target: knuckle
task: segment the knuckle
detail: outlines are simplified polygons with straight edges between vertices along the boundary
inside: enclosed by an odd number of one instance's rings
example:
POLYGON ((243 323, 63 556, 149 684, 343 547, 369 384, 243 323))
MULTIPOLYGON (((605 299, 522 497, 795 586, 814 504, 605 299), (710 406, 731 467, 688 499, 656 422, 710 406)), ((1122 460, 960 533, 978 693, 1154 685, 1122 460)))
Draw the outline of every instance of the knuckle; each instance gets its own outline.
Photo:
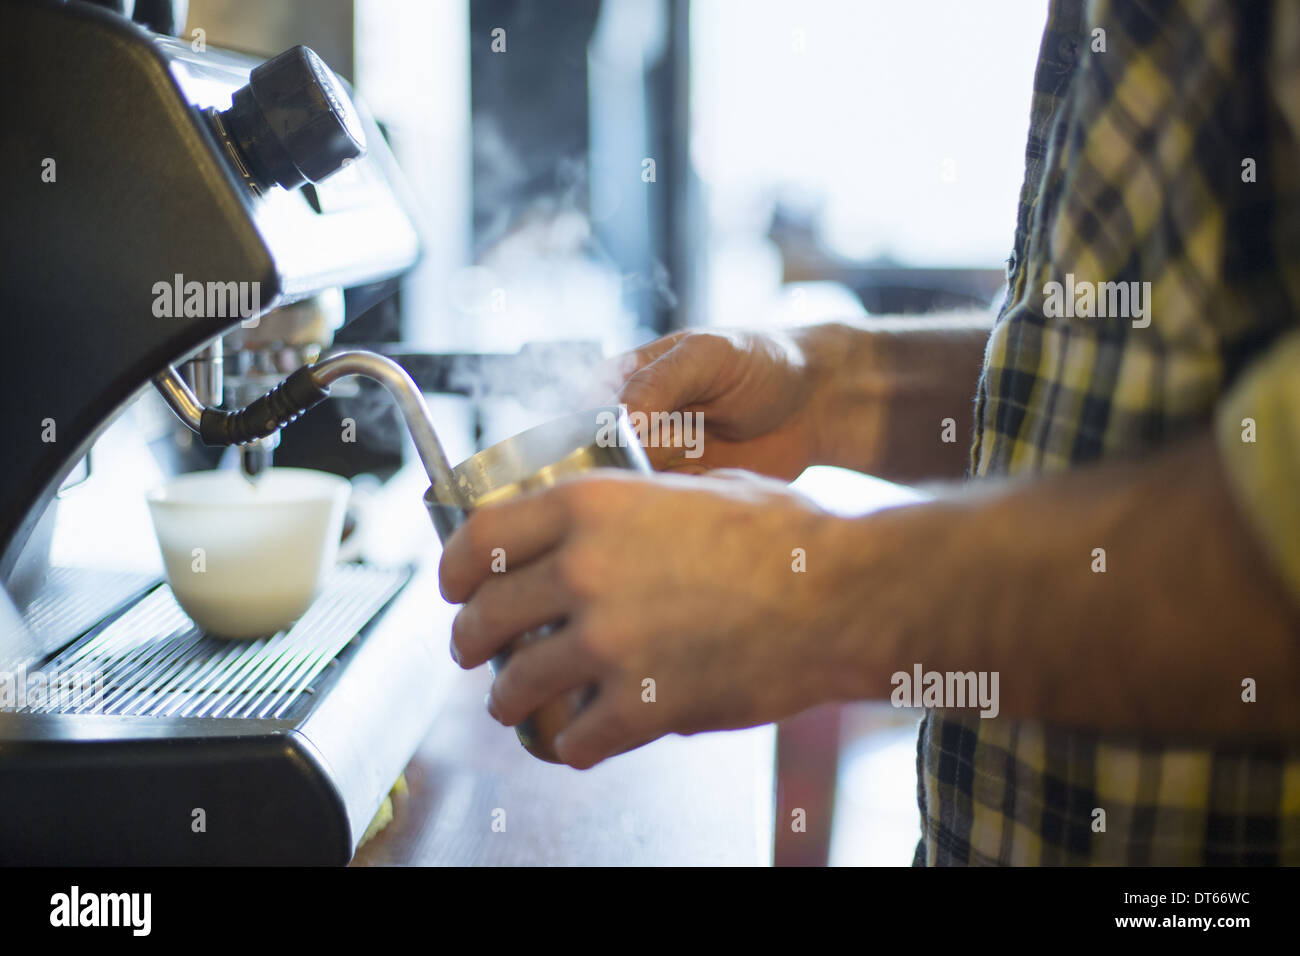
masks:
POLYGON ((465 605, 455 616, 452 623, 451 632, 452 638, 459 644, 463 643, 472 634, 472 627, 470 619, 474 612, 473 605, 465 605))
POLYGON ((637 399, 648 396, 657 378, 661 373, 657 364, 651 364, 637 369, 627 376, 621 389, 620 394, 624 401, 633 402, 637 399))
POLYGON ((589 613, 571 620, 570 625, 575 647, 575 652, 601 669, 607 669, 618 663, 620 643, 617 639, 620 627, 606 615, 589 613))
POLYGON ((455 566, 460 568, 486 566, 486 556, 492 550, 486 547, 487 521, 481 514, 472 514, 457 533, 461 536, 459 547, 454 556, 455 566))
POLYGON ((582 600, 588 600, 598 595, 606 575, 605 562, 595 550, 581 545, 574 545, 562 550, 556 560, 556 573, 561 587, 570 594, 582 600))
POLYGON ((476 633, 475 611, 472 606, 466 605, 453 619, 451 630, 451 638, 459 652, 461 659, 469 664, 473 655, 476 633))
POLYGON ((575 735, 565 740, 561 748, 561 760, 570 767, 577 770, 585 770, 595 765, 597 761, 588 754, 590 747, 587 741, 575 735))
POLYGON ((516 713, 519 709, 519 702, 521 695, 526 688, 521 684, 519 661, 514 659, 496 677, 491 688, 496 714, 502 723, 509 724, 516 722, 524 716, 516 713))
POLYGON ((599 630, 593 625, 590 615, 585 615, 576 618, 572 618, 567 622, 566 629, 570 637, 575 658, 585 661, 601 662, 604 656, 600 644, 599 630))
POLYGON ((589 489, 593 482, 588 475, 576 475, 562 482, 549 492, 560 508, 565 519, 570 524, 578 524, 585 520, 588 506, 589 489))
POLYGON ((573 516, 575 522, 602 521, 608 518, 611 512, 621 508, 625 488, 625 484, 621 481, 594 474, 587 474, 576 477, 571 488, 573 516))
POLYGON ((561 759, 567 764, 575 769, 582 770, 588 769, 600 761, 603 744, 603 734, 588 728, 566 732, 562 739, 561 759))
POLYGON ((608 710, 602 729, 602 740, 611 745, 620 740, 632 731, 633 725, 633 718, 626 705, 620 701, 608 710))
POLYGON ((474 617, 472 621, 479 636, 493 633, 502 628, 509 619, 510 602, 505 593, 511 584, 498 576, 483 583, 471 604, 474 608, 474 617))
POLYGON ((652 387, 662 384, 671 371, 670 366, 673 359, 679 354, 677 351, 685 346, 679 344, 663 356, 661 360, 644 367, 638 371, 629 384, 638 384, 652 387))
POLYGON ((491 552, 487 542, 490 522, 487 515, 482 512, 476 512, 467 520, 461 531, 464 536, 464 552, 470 561, 477 565, 491 552))
POLYGON ((732 339, 723 332, 702 330, 691 332, 685 336, 681 343, 682 348, 697 351, 703 354, 716 354, 731 348, 733 344, 732 339))
POLYGON ((438 577, 439 591, 444 600, 450 603, 459 603, 458 599, 462 597, 461 591, 456 576, 444 555, 444 557, 439 566, 438 577))
POLYGON ((649 410, 655 408, 667 400, 678 372, 674 364, 680 360, 681 354, 678 346, 654 363, 638 370, 627 379, 620 393, 620 399, 634 409, 649 410))

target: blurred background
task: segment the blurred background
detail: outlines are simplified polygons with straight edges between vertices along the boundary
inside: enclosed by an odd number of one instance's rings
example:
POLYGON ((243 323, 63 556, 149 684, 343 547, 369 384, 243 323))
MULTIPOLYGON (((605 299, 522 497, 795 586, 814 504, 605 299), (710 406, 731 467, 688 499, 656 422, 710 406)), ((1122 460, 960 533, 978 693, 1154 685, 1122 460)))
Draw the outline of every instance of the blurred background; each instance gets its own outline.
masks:
POLYGON ((562 4, 502 0, 190 0, 188 33, 201 28, 210 42, 266 55, 298 41, 314 47, 352 83, 390 137, 420 205, 428 254, 403 291, 406 333, 433 348, 477 350, 542 339, 594 338, 615 349, 684 325, 767 323, 848 309, 907 313, 989 302, 998 289, 1012 238, 1035 56, 1045 13, 1040 0, 976 4, 947 0, 917 4, 860 0, 570 0, 562 4))
MULTIPOLYGON (((682 326, 791 324, 860 315, 992 306, 998 297, 1013 234, 1035 58, 1046 11, 1040 0, 898 2, 894 0, 569 0, 563 3, 495 0, 191 0, 185 37, 268 56, 297 43, 308 44, 352 84, 389 137, 417 205, 425 256, 419 268, 395 287, 368 291, 364 314, 339 334, 338 341, 398 340, 435 351, 511 352, 530 342, 591 340, 611 354, 682 326)), ((831 863, 908 864, 918 835, 914 768, 915 716, 862 705, 823 718, 808 747, 830 738, 834 831, 814 835, 831 863)), ((492 402, 490 394, 472 406, 452 396, 435 400, 438 423, 460 421, 462 434, 443 432, 454 460, 549 413, 492 402)), ((810 758, 787 767, 786 781, 824 774, 825 761, 810 758)), ((292 446, 276 459, 292 465, 292 446)))

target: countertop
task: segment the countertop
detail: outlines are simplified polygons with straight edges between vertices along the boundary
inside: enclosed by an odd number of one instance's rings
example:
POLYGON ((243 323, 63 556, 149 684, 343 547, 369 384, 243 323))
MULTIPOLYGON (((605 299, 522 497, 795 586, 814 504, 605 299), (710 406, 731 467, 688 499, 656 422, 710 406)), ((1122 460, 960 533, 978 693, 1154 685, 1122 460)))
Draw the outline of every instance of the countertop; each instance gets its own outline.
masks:
POLYGON ((445 705, 406 771, 407 792, 394 797, 394 820, 358 852, 352 865, 769 865, 772 855, 774 729, 770 726, 743 731, 667 738, 584 771, 543 763, 523 750, 512 731, 489 718, 482 704, 490 679, 485 668, 456 677, 445 705))

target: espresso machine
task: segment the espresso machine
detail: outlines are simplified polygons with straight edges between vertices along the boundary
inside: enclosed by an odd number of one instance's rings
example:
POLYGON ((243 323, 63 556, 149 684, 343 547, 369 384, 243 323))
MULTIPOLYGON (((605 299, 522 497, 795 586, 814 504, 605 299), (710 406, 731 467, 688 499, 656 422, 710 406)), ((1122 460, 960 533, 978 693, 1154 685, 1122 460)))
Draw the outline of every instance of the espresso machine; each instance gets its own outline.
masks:
MULTIPOLYGON (((448 475, 419 390, 455 389, 449 364, 439 357, 342 352, 331 345, 358 291, 384 289, 416 263, 420 247, 396 166, 380 130, 344 83, 309 49, 298 46, 266 61, 167 35, 182 25, 173 4, 100 5, 70 0, 0 1, 0 72, 6 79, 0 187, 0 325, 10 369, 0 379, 0 581, 7 596, 0 613, 0 809, 0 864, 345 863, 351 858, 434 716, 435 657, 446 655, 446 638, 429 623, 430 594, 414 593, 411 566, 340 565, 308 612, 289 630, 265 639, 231 643, 203 633, 178 608, 158 570, 62 560, 52 541, 126 551, 101 525, 71 521, 78 494, 97 480, 114 480, 124 503, 137 497, 133 468, 106 448, 114 437, 147 440, 162 473, 212 466, 226 446, 252 480, 270 464, 281 429, 323 399, 340 377, 367 375, 393 391, 433 482, 448 475), (69 685, 70 674, 98 680, 93 696, 69 685)), ((94 509, 107 522, 118 507, 94 509)))

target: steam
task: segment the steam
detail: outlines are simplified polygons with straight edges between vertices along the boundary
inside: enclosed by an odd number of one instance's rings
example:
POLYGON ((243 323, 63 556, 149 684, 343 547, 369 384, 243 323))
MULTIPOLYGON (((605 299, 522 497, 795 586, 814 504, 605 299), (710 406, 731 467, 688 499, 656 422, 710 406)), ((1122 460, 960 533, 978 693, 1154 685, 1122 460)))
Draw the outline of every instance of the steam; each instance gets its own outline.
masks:
POLYGON ((613 401, 622 383, 618 362, 606 359, 597 342, 545 342, 525 345, 517 354, 490 357, 484 361, 458 367, 450 377, 450 386, 478 401, 514 399, 524 405, 544 411, 558 413, 613 401))
POLYGON ((452 387, 480 401, 514 397, 527 407, 554 414, 614 401, 628 369, 627 363, 605 358, 604 352, 620 353, 653 335, 638 324, 637 306, 674 309, 678 302, 667 266, 655 260, 643 271, 625 272, 592 221, 607 222, 617 208, 594 194, 586 155, 565 156, 549 164, 513 151, 496 116, 476 116, 474 150, 486 194, 479 212, 480 241, 479 264, 462 272, 452 295, 461 312, 470 314, 480 331, 476 348, 519 353, 514 359, 467 365, 453 374, 452 387), (493 210, 489 220, 481 210, 493 210))
POLYGON ((391 397, 382 386, 371 382, 359 382, 355 392, 338 398, 338 412, 341 418, 354 420, 357 442, 390 447, 403 442, 406 431, 400 415, 391 397))
POLYGON ((627 274, 623 276, 625 288, 634 291, 646 290, 652 293, 654 304, 670 309, 676 307, 678 300, 671 287, 668 270, 656 259, 652 264, 649 276, 636 273, 627 274))

